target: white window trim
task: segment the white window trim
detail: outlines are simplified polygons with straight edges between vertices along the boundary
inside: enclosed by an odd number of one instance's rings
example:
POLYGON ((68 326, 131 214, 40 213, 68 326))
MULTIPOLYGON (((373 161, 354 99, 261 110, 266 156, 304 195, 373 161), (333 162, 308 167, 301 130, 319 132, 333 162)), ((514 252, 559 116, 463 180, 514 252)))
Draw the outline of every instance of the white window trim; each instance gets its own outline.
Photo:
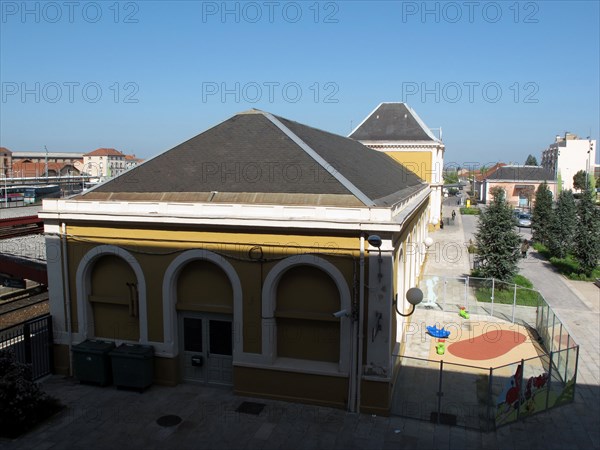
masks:
MULTIPOLYGON (((137 280, 137 286, 139 298, 139 317, 138 317, 140 337, 138 343, 146 345, 151 344, 148 340, 147 315, 146 288, 144 273, 139 263, 133 255, 125 249, 111 245, 100 245, 88 251, 81 260, 78 266, 76 274, 77 308, 78 332, 74 334, 76 341, 82 341, 86 339, 95 337, 94 321, 92 305, 88 300, 91 290, 91 276, 93 267, 96 261, 102 256, 111 255, 117 256, 124 260, 133 270, 137 280)), ((115 340, 117 344, 124 342, 134 342, 125 340, 115 340)))
POLYGON ((163 333, 165 356, 176 357, 179 353, 178 331, 176 303, 177 299, 177 280, 182 269, 191 261, 200 260, 208 261, 216 265, 224 271, 230 282, 233 293, 233 328, 234 332, 233 341, 233 362, 241 358, 243 345, 243 309, 242 286, 239 278, 233 266, 221 256, 213 252, 202 249, 192 249, 184 252, 175 258, 170 264, 164 274, 162 291, 163 297, 163 333))

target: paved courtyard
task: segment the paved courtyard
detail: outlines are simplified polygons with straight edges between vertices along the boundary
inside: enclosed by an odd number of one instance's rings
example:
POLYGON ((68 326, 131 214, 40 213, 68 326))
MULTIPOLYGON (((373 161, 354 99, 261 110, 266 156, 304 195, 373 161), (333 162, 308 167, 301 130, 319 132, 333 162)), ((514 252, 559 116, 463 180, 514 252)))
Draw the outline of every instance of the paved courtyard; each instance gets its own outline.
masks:
MULTIPOLYGON (((587 450, 600 448, 600 425, 599 312, 600 290, 591 284, 568 282, 553 272, 549 266, 535 257, 523 263, 523 271, 542 292, 581 347, 578 382, 574 403, 537 415, 488 433, 457 426, 436 425, 423 420, 355 414, 329 408, 270 400, 237 397, 228 389, 185 384, 174 387, 153 386, 143 393, 82 385, 70 378, 52 376, 43 382, 43 389, 61 400, 68 408, 27 435, 15 440, 0 440, 0 448, 19 449, 151 449, 155 448, 202 449, 311 449, 315 448, 374 449, 576 449, 587 450), (257 415, 235 412, 243 400, 265 404, 264 410, 257 415), (157 424, 157 419, 166 415, 177 415, 182 421, 174 426, 164 427, 157 424)), ((441 276, 457 276, 469 274, 469 262, 466 251, 455 258, 429 256, 425 274, 441 276)), ((454 225, 450 225, 432 235, 435 241, 448 248, 466 242, 461 220, 473 218, 458 215, 454 225)), ((444 207, 444 216, 449 217, 454 206, 444 207)), ((419 399, 417 407, 424 405, 432 399, 419 399)), ((414 385, 425 381, 415 378, 414 385)))

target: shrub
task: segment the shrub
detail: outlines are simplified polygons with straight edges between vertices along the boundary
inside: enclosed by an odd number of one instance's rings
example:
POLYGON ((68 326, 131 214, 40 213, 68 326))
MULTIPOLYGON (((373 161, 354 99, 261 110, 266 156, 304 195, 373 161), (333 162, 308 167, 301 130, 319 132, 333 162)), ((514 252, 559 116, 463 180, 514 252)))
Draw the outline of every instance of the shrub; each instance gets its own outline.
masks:
POLYGON ((14 438, 22 434, 62 409, 62 405, 54 398, 44 393, 32 379, 30 366, 16 361, 12 352, 0 349, 0 437, 14 438))
POLYGON ((479 208, 475 208, 471 207, 472 208, 461 207, 460 209, 460 213, 464 215, 480 215, 481 212, 479 208))

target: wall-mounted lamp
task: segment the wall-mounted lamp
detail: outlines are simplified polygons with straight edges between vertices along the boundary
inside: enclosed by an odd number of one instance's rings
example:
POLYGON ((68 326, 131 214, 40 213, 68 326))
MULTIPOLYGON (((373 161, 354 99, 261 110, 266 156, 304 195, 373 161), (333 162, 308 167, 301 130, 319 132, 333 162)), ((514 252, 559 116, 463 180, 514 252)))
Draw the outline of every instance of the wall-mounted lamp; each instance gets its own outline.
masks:
POLYGON ((424 241, 424 245, 428 248, 432 245, 434 241, 433 240, 431 237, 427 237, 424 241))
POLYGON ((404 317, 408 317, 414 313, 415 305, 419 304, 423 299, 423 293, 418 287, 414 287, 409 289, 406 293, 406 298, 412 306, 411 310, 406 314, 403 313, 398 310, 398 300, 397 293, 393 302, 397 313, 404 317))

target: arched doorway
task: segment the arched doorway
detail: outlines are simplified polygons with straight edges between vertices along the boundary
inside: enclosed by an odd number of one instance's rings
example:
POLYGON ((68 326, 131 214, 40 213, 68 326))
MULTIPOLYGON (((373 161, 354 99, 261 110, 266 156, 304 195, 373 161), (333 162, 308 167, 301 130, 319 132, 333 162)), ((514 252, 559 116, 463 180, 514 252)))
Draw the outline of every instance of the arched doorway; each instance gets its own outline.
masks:
POLYGON ((186 263, 179 271, 176 281, 176 308, 178 312, 180 353, 183 381, 231 385, 233 381, 233 322, 234 294, 232 285, 225 271, 213 262, 203 259, 196 259, 186 263))

